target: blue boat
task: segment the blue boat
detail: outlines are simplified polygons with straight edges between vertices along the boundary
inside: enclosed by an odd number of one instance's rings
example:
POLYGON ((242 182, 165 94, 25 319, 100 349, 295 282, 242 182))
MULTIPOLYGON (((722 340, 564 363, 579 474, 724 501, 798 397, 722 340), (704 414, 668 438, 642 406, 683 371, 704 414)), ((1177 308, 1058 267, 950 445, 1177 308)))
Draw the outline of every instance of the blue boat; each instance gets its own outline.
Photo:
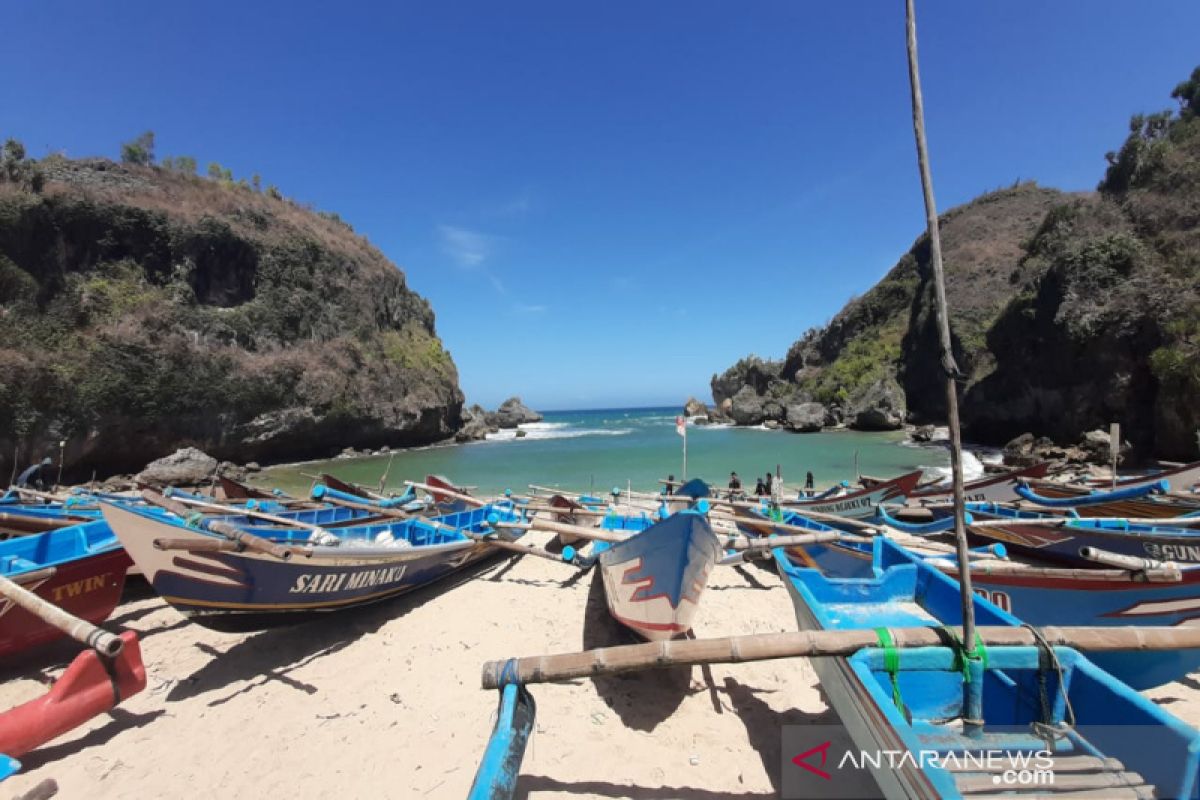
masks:
POLYGON ((696 509, 681 510, 656 523, 648 516, 608 516, 601 526, 606 529, 631 531, 632 535, 623 541, 615 543, 596 541, 592 546, 604 583, 607 604, 611 615, 619 622, 647 639, 660 640, 684 634, 690 629, 710 571, 723 554, 721 546, 706 517, 707 507, 702 504, 696 509))
MULTIPOLYGON (((823 768, 827 776, 846 767, 869 768, 886 797, 957 798, 982 792, 1047 794, 1048 784, 1066 784, 1070 774, 1073 788, 1125 793, 1133 786, 1143 787, 1131 796, 1195 797, 1200 773, 1200 734, 1070 648, 980 647, 979 658, 966 659, 961 645, 900 650, 890 646, 889 628, 936 627, 961 624, 961 600, 958 583, 888 540, 876 539, 873 550, 877 576, 863 580, 830 578, 818 570, 798 567, 778 548, 775 560, 794 602, 801 630, 877 629, 881 646, 863 650, 850 657, 812 659, 823 689, 854 742, 854 752, 828 754, 837 761, 823 768), (1000 785, 1002 775, 980 756, 998 754, 1002 766, 1011 766, 1016 780, 1025 769, 1036 779, 1027 785, 1000 785), (980 727, 961 722, 981 719, 980 727), (1081 763, 1093 771, 1079 774, 1081 763)), ((1020 626, 1019 619, 979 597, 973 609, 979 626, 1020 626)))
POLYGON ((968 526, 968 532, 972 540, 1001 542, 1014 553, 1046 561, 1073 566, 1095 567, 1095 562, 1081 556, 1083 548, 1093 548, 1138 558, 1200 565, 1200 529, 1133 523, 1123 520, 1110 520, 1073 517, 1023 510, 987 503, 970 503, 967 508, 975 521, 989 521, 988 527, 968 526), (1006 521, 1014 521, 1013 525, 996 525, 1006 521))
POLYGON ((1166 479, 1106 491, 1102 490, 1093 490, 1079 493, 1069 497, 1051 497, 1040 495, 1026 483, 1020 481, 1013 490, 1022 499, 1047 508, 1072 508, 1080 506, 1094 506, 1129 500, 1145 498, 1153 495, 1166 493, 1171 487, 1166 479))
MULTIPOLYGON (((1196 623, 1200 618, 1200 565, 1184 566, 1178 570, 1178 580, 1148 581, 1137 572, 1115 569, 1070 569, 1031 565, 1028 575, 993 571, 977 564, 972 571, 973 591, 1030 624, 1073 626, 1171 626, 1196 623)), ((1134 688, 1144 689, 1175 681, 1200 668, 1200 650, 1184 649, 1149 653, 1097 653, 1091 657, 1100 666, 1134 688)), ((877 576, 879 568, 871 543, 844 540, 787 549, 784 555, 798 567, 816 568, 832 577, 868 579, 877 576)), ((989 539, 979 538, 979 543, 1003 542, 1007 549, 1013 546, 1011 539, 994 537, 995 528, 987 528, 989 539)), ((951 560, 936 559, 950 576, 957 574, 957 564, 951 560)), ((1024 526, 1014 526, 1013 530, 1029 532, 1024 526)))
POLYGON ((507 502, 432 519, 414 518, 314 531, 277 526, 237 525, 240 530, 293 549, 296 555, 286 559, 257 550, 231 550, 230 541, 208 527, 216 522, 198 515, 185 519, 160 509, 103 500, 103 515, 155 591, 191 621, 218 630, 249 630, 290 623, 312 615, 384 600, 439 580, 480 559, 502 552, 480 541, 482 537, 497 535, 488 520, 493 514, 499 521, 514 522, 521 518, 507 502))

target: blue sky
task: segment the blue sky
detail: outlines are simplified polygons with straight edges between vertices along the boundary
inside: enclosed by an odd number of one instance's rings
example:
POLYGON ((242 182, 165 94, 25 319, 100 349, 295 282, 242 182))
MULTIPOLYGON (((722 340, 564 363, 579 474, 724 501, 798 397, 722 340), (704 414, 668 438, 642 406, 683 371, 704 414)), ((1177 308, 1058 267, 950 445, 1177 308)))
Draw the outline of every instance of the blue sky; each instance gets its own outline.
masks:
MULTIPOLYGON (((807 327, 821 324, 885 273, 921 232, 923 219, 909 115, 902 2, 632 2, 322 3, 292 2, 69 3, 41 0, 6 4, 5 46, 0 49, 0 135, 22 138, 32 154, 118 155, 119 143, 148 128, 157 133, 158 156, 184 154, 224 164, 239 177, 259 173, 289 196, 341 214, 404 269, 412 286, 430 299, 469 400, 492 404, 515 392, 543 409, 677 403, 692 393, 708 399, 708 378, 747 352, 779 357, 807 327)), ((1079 0, 970 3, 918 0, 922 68, 937 198, 942 210, 1020 178, 1068 189, 1092 189, 1104 170, 1103 153, 1120 145, 1131 113, 1170 106, 1169 92, 1199 61, 1200 2, 1156 0, 1139 3, 1079 0)))

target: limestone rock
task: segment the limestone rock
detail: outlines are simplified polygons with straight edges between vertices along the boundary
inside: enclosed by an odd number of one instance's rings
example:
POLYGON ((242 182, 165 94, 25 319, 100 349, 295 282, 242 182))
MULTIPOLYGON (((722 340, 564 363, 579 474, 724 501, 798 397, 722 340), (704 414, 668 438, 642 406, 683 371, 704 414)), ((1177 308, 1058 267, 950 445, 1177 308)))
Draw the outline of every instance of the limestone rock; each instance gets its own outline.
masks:
POLYGON ((730 415, 735 423, 739 425, 757 425, 762 423, 766 418, 763 408, 762 398, 757 394, 751 386, 743 386, 731 399, 730 415))
POLYGON ((171 454, 150 463, 137 475, 137 480, 156 485, 179 486, 193 486, 209 481, 219 465, 216 459, 194 447, 184 447, 171 454))
POLYGON ((829 413, 823 405, 815 402, 807 402, 789 405, 786 411, 786 425, 788 429, 797 432, 816 432, 822 430, 829 419, 829 413))
POLYGON ((487 412, 477 403, 463 410, 463 426, 455 433, 455 440, 460 443, 485 439, 491 428, 487 419, 487 412))
POLYGON ((903 390, 892 375, 885 375, 861 389, 850 401, 848 412, 851 427, 858 430, 878 431, 883 430, 897 430, 903 426, 907 412, 903 390))
POLYGON ((922 425, 914 428, 910 431, 909 436, 912 441, 920 443, 926 443, 931 442, 935 434, 935 426, 931 425, 922 425))
POLYGON ((694 397, 689 397, 684 407, 684 415, 688 417, 707 417, 709 413, 707 406, 702 402, 694 397))
POLYGON ((486 415, 487 424, 502 428, 514 428, 521 424, 543 421, 543 415, 525 406, 519 397, 514 396, 503 402, 496 411, 486 415))

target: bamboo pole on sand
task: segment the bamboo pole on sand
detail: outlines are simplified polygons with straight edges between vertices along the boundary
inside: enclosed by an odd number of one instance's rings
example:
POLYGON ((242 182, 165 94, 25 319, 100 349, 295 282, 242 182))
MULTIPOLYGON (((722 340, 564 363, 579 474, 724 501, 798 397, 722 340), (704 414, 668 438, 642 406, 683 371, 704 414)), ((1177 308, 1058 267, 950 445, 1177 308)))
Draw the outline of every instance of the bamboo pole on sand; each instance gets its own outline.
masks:
MULTIPOLYGON (((538 656, 487 662, 483 667, 482 688, 495 689, 508 682, 525 684, 555 682, 684 664, 738 663, 800 657, 847 657, 867 647, 879 647, 879 637, 874 629, 838 631, 806 631, 747 635, 713 639, 673 640, 610 647, 574 653, 538 656)), ((1037 629, 1042 641, 1027 627, 986 626, 976 630, 986 646, 1032 646, 1042 644, 1072 647, 1085 651, 1157 651, 1200 648, 1200 628, 1136 627, 1068 627, 1050 626, 1037 629)), ((915 627, 888 630, 896 647, 961 647, 962 628, 915 627)))

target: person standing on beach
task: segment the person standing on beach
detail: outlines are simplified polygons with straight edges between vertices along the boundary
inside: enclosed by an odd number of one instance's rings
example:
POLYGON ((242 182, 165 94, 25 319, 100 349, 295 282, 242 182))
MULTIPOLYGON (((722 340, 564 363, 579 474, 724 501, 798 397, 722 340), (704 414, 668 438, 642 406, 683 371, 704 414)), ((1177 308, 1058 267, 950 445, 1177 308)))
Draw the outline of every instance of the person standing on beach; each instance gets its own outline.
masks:
POLYGON ((809 470, 806 474, 805 489, 814 489, 814 474, 809 470))
POLYGON ((734 470, 730 475, 730 479, 728 485, 729 494, 732 499, 735 494, 740 496, 742 491, 742 484, 739 477, 734 470))
POLYGON ((758 478, 756 482, 755 493, 754 491, 756 497, 761 497, 765 496, 769 493, 764 483, 762 478, 758 478))
POLYGON ((47 469, 52 465, 52 461, 49 457, 45 457, 41 462, 30 466, 19 475, 16 480, 15 485, 20 488, 33 488, 42 489, 48 486, 46 473, 47 469))
POLYGON ((674 492, 675 484, 675 478, 673 474, 669 474, 664 492, 664 494, 668 496, 672 496, 674 492))
POLYGON ((766 492, 769 495, 773 493, 773 478, 772 474, 769 470, 766 474, 764 486, 765 486, 766 492))

